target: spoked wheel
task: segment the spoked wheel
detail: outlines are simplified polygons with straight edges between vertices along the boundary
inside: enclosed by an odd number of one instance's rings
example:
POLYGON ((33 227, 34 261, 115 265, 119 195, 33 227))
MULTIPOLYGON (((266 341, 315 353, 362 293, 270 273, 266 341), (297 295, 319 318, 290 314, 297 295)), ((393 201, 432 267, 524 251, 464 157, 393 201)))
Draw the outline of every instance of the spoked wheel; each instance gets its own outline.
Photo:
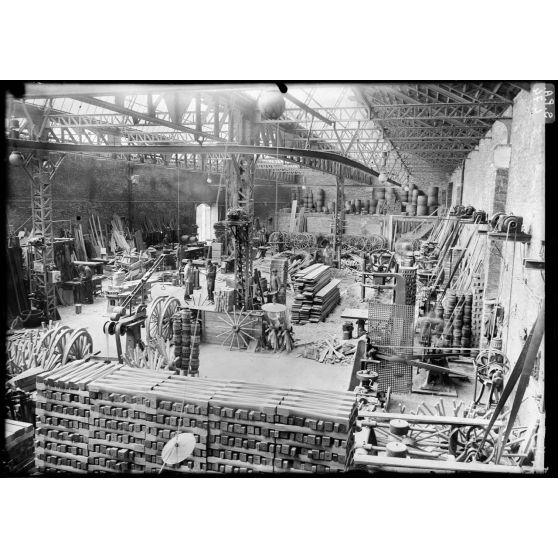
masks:
POLYGON ((230 351, 235 345, 237 349, 245 349, 248 345, 251 339, 255 341, 256 339, 245 330, 257 321, 252 318, 250 314, 242 315, 242 309, 237 313, 236 309, 233 309, 233 314, 226 313, 226 318, 220 317, 220 320, 224 322, 225 326, 220 326, 223 331, 217 335, 218 338, 223 337, 222 347, 228 344, 230 351))
POLYGON ((72 331, 69 327, 60 325, 53 329, 48 339, 50 341, 41 361, 41 365, 43 368, 47 368, 47 361, 52 365, 61 362, 62 356, 67 342, 71 335, 72 331))
POLYGON ((171 339, 172 335, 172 317, 180 307, 180 301, 173 297, 168 297, 162 307, 159 319, 158 330, 159 331, 158 336, 166 341, 171 339))
POLYGON ((168 298, 167 296, 159 296, 152 301, 147 312, 146 323, 146 338, 147 342, 156 338, 159 334, 159 324, 163 306, 168 298))
POLYGON ((88 331, 82 328, 73 332, 73 333, 67 342, 62 357, 62 364, 75 360, 80 360, 92 354, 93 350, 93 343, 92 338, 88 331))
POLYGON ((480 462, 485 463, 492 460, 496 451, 496 442, 491 432, 487 437, 481 450, 480 446, 485 434, 485 428, 477 426, 473 426, 468 428, 458 428, 454 429, 450 436, 449 443, 449 452, 455 456, 457 462, 480 462))

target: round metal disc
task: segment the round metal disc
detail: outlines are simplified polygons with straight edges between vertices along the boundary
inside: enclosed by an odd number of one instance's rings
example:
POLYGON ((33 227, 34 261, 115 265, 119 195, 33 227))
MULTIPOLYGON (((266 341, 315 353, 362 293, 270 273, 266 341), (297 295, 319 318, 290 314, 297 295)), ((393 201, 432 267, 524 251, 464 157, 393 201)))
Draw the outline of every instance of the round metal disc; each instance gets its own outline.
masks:
POLYGON ((173 465, 182 462, 192 454, 194 450, 196 442, 194 434, 190 433, 181 433, 170 440, 166 443, 162 451, 162 459, 165 464, 173 465))
POLYGON ((274 303, 269 303, 262 305, 261 309, 266 312, 279 313, 283 312, 286 310, 286 306, 282 304, 274 303))

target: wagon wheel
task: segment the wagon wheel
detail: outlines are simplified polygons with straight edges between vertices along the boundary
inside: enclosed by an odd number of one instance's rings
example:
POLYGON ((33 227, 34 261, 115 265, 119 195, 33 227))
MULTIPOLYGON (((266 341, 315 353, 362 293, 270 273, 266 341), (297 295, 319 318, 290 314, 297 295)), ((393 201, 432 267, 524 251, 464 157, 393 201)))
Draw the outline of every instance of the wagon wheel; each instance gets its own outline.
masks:
POLYGON ((156 338, 159 334, 159 324, 162 308, 168 296, 159 296, 154 299, 151 303, 148 310, 146 320, 146 341, 148 342, 152 339, 156 338))
POLYGON ((491 432, 489 433, 483 445, 481 452, 479 454, 479 448, 486 432, 483 427, 473 426, 467 429, 463 428, 457 428, 452 431, 449 441, 449 452, 455 456, 457 462, 488 462, 494 457, 496 449, 496 442, 491 432))
POLYGON ((219 337, 224 337, 222 344, 224 347, 228 342, 230 351, 235 344, 237 349, 245 349, 248 345, 250 339, 257 340, 243 328, 249 328, 256 320, 252 318, 250 314, 242 317, 242 310, 239 311, 238 316, 235 308, 232 315, 226 312, 226 318, 220 317, 219 318, 225 325, 219 327, 224 330, 216 336, 219 337))
POLYGON ((59 360, 58 355, 61 360, 67 341, 71 335, 72 330, 66 326, 59 326, 53 329, 53 333, 49 337, 50 341, 46 349, 43 354, 41 361, 41 366, 45 367, 48 361, 53 355, 57 355, 56 360, 59 360))
POLYGON ((158 336, 166 341, 171 339, 172 335, 172 316, 176 313, 180 306, 180 302, 177 298, 171 297, 168 298, 162 307, 160 314, 158 328, 158 336))
POLYGON ((93 348, 93 343, 92 338, 88 331, 83 328, 79 328, 81 329, 75 330, 67 342, 62 357, 62 364, 75 360, 80 360, 92 354, 93 348))

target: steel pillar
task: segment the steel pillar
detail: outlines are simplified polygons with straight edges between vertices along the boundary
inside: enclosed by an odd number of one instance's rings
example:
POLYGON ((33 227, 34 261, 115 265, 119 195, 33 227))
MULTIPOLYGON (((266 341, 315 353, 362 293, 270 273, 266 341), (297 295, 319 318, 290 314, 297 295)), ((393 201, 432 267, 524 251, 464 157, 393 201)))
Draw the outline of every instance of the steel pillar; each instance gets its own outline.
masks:
POLYGON ((344 182, 344 177, 336 177, 336 201, 335 212, 334 235, 334 251, 337 257, 338 265, 340 265, 341 253, 341 240, 344 233, 345 221, 345 205, 344 182))
POLYGON ((36 239, 33 245, 34 259, 31 280, 31 289, 44 298, 44 310, 46 319, 57 319, 56 294, 51 272, 55 269, 54 254, 54 240, 52 214, 52 191, 51 186, 52 180, 65 155, 57 157, 54 162, 47 156, 39 152, 33 152, 25 158, 23 167, 32 184, 32 213, 33 233, 32 238, 36 239))

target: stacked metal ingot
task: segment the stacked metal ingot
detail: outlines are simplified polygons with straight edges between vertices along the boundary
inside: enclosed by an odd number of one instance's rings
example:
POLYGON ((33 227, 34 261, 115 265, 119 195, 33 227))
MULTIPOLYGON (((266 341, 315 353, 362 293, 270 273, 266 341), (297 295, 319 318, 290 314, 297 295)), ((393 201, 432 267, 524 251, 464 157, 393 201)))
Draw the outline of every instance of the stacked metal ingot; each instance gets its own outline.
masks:
POLYGON ((452 334, 453 338, 452 339, 453 347, 460 347, 462 342, 463 311, 464 309, 464 295, 460 294, 462 295, 458 295, 457 300, 456 306, 453 312, 452 323, 452 334))
POLYGON ((145 444, 146 462, 145 473, 158 473, 163 466, 162 455, 163 448, 173 436, 183 432, 188 432, 194 435, 196 442, 193 453, 185 460, 177 464, 165 464, 164 470, 182 473, 202 473, 207 471, 208 445, 208 419, 209 403, 213 393, 226 382, 222 380, 212 380, 178 376, 162 380, 150 393, 151 407, 146 412, 147 427, 145 444))
POLYGON ((20 474, 29 472, 32 468, 34 464, 34 429, 32 423, 17 421, 7 418, 4 422, 5 444, 5 459, 3 459, 2 465, 8 473, 20 474))
POLYGON ((163 372, 129 367, 123 367, 117 369, 90 384, 89 389, 91 405, 88 444, 89 451, 88 460, 90 472, 107 473, 144 473, 146 464, 146 441, 148 416, 146 411, 154 406, 151 392, 160 382, 174 374, 171 370, 163 372))
POLYGON ((88 444, 91 403, 88 387, 91 382, 108 374, 115 367, 99 362, 91 362, 75 361, 52 371, 37 376, 37 425, 35 441, 35 461, 38 472, 56 472, 87 473, 89 449, 88 444))
POLYGON ((251 473, 255 472, 272 473, 278 435, 276 427, 276 411, 287 390, 263 385, 232 381, 228 383, 215 393, 210 402, 209 411, 208 470, 220 473, 251 473))
POLYGON ((357 409, 354 394, 319 390, 312 391, 289 389, 277 408, 276 424, 274 430, 277 437, 274 462, 274 472, 298 472, 319 473, 340 472, 344 471, 349 461, 354 441, 353 433, 357 415, 357 409))
POLYGON ((445 346, 452 346, 453 341, 452 324, 455 308, 457 304, 457 294, 453 291, 448 291, 448 296, 446 297, 443 315, 444 323, 445 321, 444 332, 444 338, 445 346))

